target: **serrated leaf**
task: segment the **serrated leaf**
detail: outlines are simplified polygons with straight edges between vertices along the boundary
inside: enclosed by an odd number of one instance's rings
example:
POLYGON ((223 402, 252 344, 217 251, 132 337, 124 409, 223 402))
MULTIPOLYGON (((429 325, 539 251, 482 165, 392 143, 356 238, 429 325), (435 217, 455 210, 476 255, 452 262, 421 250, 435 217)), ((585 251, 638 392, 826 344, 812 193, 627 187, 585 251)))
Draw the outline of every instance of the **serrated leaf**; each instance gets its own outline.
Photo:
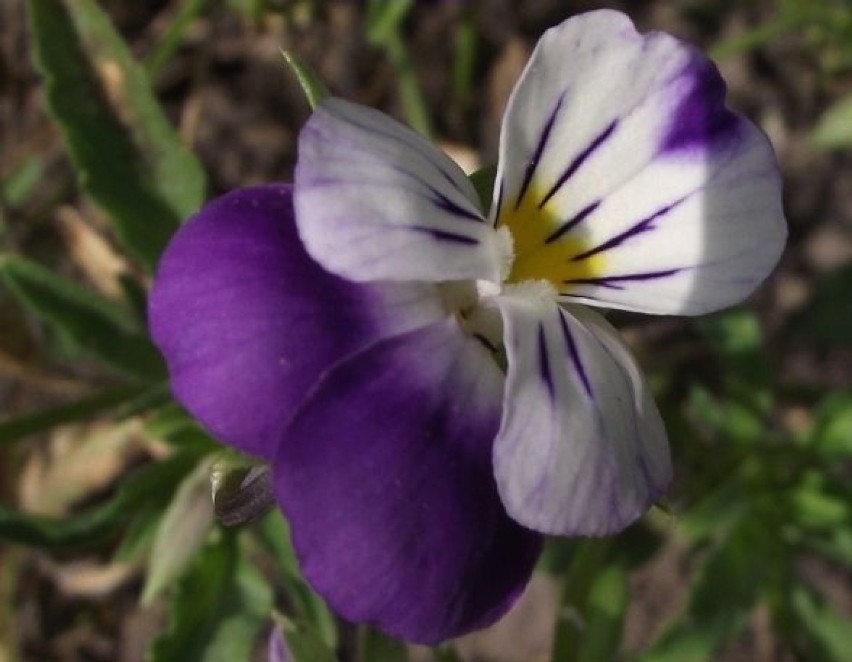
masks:
POLYGON ((159 353, 144 334, 136 328, 123 308, 56 275, 47 269, 18 256, 0 255, 0 279, 24 306, 52 329, 68 340, 76 347, 85 351, 127 376, 148 381, 162 381, 166 376, 165 368, 159 353))
POLYGON ((272 607, 272 593, 261 574, 239 555, 236 534, 222 532, 219 540, 204 547, 176 587, 170 610, 169 623, 166 630, 153 641, 147 653, 147 662, 172 662, 187 660, 202 662, 230 662, 249 659, 257 635, 268 620, 272 607))
POLYGON ((198 161, 183 145, 158 104, 143 68, 135 62, 129 50, 105 14, 94 0, 31 0, 28 5, 38 67, 45 79, 47 107, 58 125, 83 187, 111 217, 118 235, 130 252, 150 269, 181 220, 197 209, 203 201, 204 173, 198 161))
POLYGON ((191 473, 184 478, 160 520, 149 557, 146 578, 141 598, 142 605, 148 605, 182 575, 194 555, 201 547, 207 534, 214 522, 213 506, 210 491, 210 473, 213 459, 206 458, 191 473))
POLYGON ((131 516, 137 509, 153 502, 158 502, 168 498, 178 481, 197 463, 198 457, 184 452, 163 461, 149 464, 135 471, 121 481, 114 496, 104 504, 81 513, 57 519, 33 515, 5 506, 0 506, 0 538, 16 543, 54 549, 64 549, 96 543, 131 516))
POLYGON ((824 112, 812 132, 811 137, 815 145, 827 149, 839 149, 852 146, 852 95, 847 95, 836 102, 824 112))

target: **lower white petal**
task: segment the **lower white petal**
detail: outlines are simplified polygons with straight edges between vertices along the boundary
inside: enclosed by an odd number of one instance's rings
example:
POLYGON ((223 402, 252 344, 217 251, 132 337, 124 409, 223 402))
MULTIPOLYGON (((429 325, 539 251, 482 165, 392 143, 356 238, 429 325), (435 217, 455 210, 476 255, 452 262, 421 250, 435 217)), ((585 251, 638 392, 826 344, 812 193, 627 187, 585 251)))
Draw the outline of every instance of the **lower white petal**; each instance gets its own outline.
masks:
POLYGON ((600 536, 618 532, 639 518, 665 491, 671 479, 671 465, 664 425, 637 365, 615 330, 598 314, 575 306, 568 309, 552 303, 509 294, 497 298, 504 322, 508 368, 503 417, 493 453, 499 491, 510 515, 525 526, 548 534, 600 536))

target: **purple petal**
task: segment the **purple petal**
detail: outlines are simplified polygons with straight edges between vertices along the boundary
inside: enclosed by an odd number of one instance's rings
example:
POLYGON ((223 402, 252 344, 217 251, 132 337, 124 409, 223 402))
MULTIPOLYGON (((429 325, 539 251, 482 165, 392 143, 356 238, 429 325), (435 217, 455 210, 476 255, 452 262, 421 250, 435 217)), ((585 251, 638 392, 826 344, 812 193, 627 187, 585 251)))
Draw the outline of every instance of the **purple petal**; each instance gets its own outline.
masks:
POLYGON ((174 396, 218 438, 244 451, 271 459, 285 424, 319 376, 335 362, 383 337, 415 328, 444 316, 433 287, 408 284, 358 286, 324 271, 306 253, 298 237, 293 216, 292 188, 283 184, 238 190, 211 202, 176 234, 162 257, 150 297, 149 313, 152 336, 167 360, 174 396))
POLYGON ((509 520, 497 494, 491 461, 492 445, 500 420, 503 378, 487 351, 475 340, 461 333, 454 319, 381 342, 346 361, 328 373, 292 421, 279 448, 274 471, 278 499, 292 527, 294 545, 306 578, 337 612, 349 620, 372 623, 395 636, 414 642, 435 643, 490 624, 508 610, 527 582, 540 549, 540 537, 509 520))

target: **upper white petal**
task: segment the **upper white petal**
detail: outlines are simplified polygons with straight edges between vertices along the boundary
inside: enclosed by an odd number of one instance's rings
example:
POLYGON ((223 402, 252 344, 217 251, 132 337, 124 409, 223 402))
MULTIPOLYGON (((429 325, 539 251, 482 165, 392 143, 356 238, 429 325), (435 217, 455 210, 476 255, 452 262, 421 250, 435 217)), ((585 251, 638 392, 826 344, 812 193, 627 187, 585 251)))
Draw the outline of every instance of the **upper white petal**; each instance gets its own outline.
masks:
POLYGON ((478 278, 499 281, 501 243, 481 213, 476 193, 462 171, 452 160, 415 132, 375 110, 337 99, 327 99, 318 106, 300 134, 298 160, 295 172, 295 202, 298 231, 310 255, 328 270, 356 281, 397 280, 447 281, 478 278))
POLYGON ((654 313, 701 313, 727 306, 746 297, 767 276, 779 258, 786 238, 779 173, 770 143, 757 127, 724 107, 725 86, 713 64, 696 49, 666 34, 639 35, 625 15, 605 10, 574 17, 543 35, 510 99, 502 127, 497 193, 492 217, 496 219, 519 200, 542 210, 535 220, 549 227, 539 235, 577 247, 570 259, 579 263, 594 257, 595 265, 562 282, 566 295, 587 303, 654 313))

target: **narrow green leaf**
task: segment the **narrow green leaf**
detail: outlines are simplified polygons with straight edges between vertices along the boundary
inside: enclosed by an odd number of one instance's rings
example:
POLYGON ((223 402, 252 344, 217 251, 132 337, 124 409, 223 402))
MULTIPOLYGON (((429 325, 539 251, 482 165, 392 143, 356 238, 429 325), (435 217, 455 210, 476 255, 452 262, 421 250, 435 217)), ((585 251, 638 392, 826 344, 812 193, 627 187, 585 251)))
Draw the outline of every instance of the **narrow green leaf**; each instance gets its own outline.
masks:
POLYGON ((47 269, 18 256, 0 255, 0 278, 24 306, 77 347, 86 351, 127 376, 142 380, 159 381, 165 379, 166 373, 161 357, 145 335, 134 326, 131 316, 121 307, 56 275, 47 269))
POLYGON ((198 161, 182 145, 155 98, 143 68, 134 61, 130 52, 105 14, 94 0, 31 0, 28 5, 38 67, 45 78, 47 107, 59 126, 84 188, 109 214, 121 239, 132 254, 149 268, 153 266, 167 241, 181 220, 199 207, 203 200, 204 174, 198 161))
POLYGON ((148 75, 153 79, 172 57, 179 47, 186 30, 194 19, 200 14, 207 4, 207 0, 182 0, 174 16, 163 35, 147 59, 145 65, 148 75))
POLYGON ((87 419, 98 413, 111 409, 139 395, 145 390, 141 387, 135 386, 125 386, 112 388, 65 405, 27 414, 16 418, 0 421, 0 443, 10 442, 31 434, 37 433, 59 425, 87 419))
POLYGON ((327 88, 317 74, 300 58, 291 52, 282 50, 282 56, 296 78, 311 109, 315 109, 324 98, 328 97, 330 93, 327 88))
POLYGON ((0 506, 0 538, 16 543, 55 549, 63 549, 94 544, 126 520, 136 509, 152 502, 158 502, 169 498, 177 482, 194 466, 198 459, 196 455, 184 453, 160 462, 149 464, 123 479, 112 499, 102 505, 78 514, 59 519, 32 515, 10 507, 0 506))
POLYGON ((148 662, 173 662, 187 660, 203 662, 233 662, 237 660, 248 660, 260 629, 268 622, 272 607, 272 593, 263 577, 241 557, 235 532, 220 531, 221 539, 206 546, 196 557, 181 581, 176 585, 167 629, 152 642, 147 655, 148 662))
POLYGON ((369 2, 366 23, 367 40, 374 45, 385 45, 399 31, 401 24, 414 6, 414 0, 396 0, 389 2, 382 0, 369 2))

